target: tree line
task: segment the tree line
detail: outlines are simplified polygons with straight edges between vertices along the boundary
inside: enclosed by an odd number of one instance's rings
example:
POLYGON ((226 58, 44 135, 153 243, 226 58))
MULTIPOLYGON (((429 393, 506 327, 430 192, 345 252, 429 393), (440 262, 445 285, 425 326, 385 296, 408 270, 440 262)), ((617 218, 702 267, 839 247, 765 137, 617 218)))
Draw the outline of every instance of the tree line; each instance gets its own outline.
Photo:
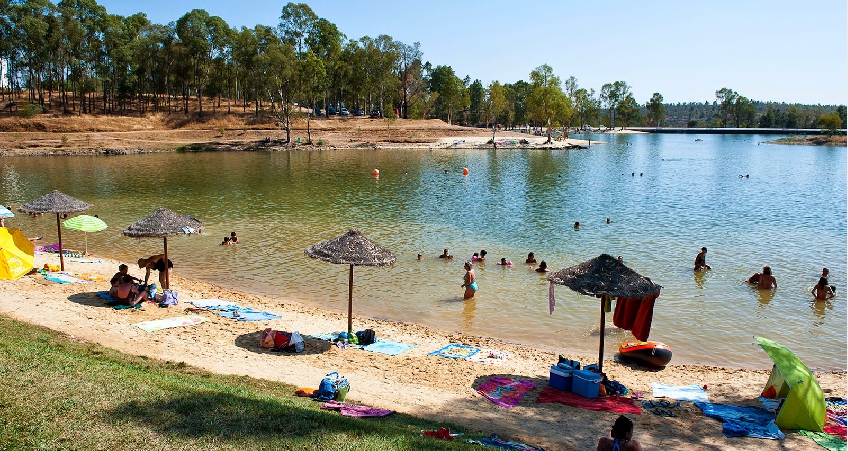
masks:
MULTIPOLYGON (((0 0, 0 61, 5 67, 2 98, 26 97, 28 104, 45 111, 57 104, 64 114, 141 114, 164 111, 188 115, 190 100, 197 105, 197 115, 237 108, 257 114, 270 113, 290 131, 292 118, 305 114, 308 119, 320 109, 345 107, 406 118, 439 118, 453 124, 512 127, 530 124, 546 128, 549 137, 553 127, 573 127, 585 124, 609 126, 667 126, 667 110, 674 113, 668 118, 678 122, 686 106, 664 104, 662 95, 656 92, 644 105, 637 102, 625 80, 604 84, 599 91, 579 86, 575 76, 563 80, 545 63, 529 72, 528 81, 482 83, 479 79, 460 78, 450 66, 426 63, 419 43, 404 43, 386 35, 350 39, 334 24, 316 15, 306 3, 283 5, 277 26, 231 27, 221 18, 196 8, 170 24, 154 24, 141 12, 126 17, 110 14, 94 0, 0 0)), ((823 115, 836 114, 845 128, 844 105, 841 110, 805 109, 800 121, 793 107, 770 103, 766 109, 725 87, 716 92, 716 100, 704 123, 738 127, 803 125, 818 126, 823 115)), ((691 104, 686 126, 696 126, 704 109, 691 104)))

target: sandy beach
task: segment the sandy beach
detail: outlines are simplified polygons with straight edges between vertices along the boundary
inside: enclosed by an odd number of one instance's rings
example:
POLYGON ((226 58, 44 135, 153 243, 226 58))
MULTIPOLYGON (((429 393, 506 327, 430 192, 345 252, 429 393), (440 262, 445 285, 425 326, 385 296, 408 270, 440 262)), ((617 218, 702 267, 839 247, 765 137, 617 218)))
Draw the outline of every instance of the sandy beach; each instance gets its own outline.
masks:
MULTIPOLYGON (((108 289, 108 281, 120 262, 104 259, 99 263, 66 262, 66 271, 104 280, 91 283, 61 284, 47 281, 39 273, 0 283, 0 314, 55 330, 74 340, 96 343, 130 354, 187 364, 217 373, 242 375, 314 388, 325 374, 335 370, 346 376, 352 385, 347 400, 464 426, 475 433, 492 434, 552 450, 594 449, 599 436, 606 433, 618 413, 585 410, 556 403, 535 403, 540 392, 548 383, 550 365, 557 363, 557 354, 493 339, 434 330, 410 324, 396 323, 354 316, 354 329, 374 328, 378 339, 397 341, 418 346, 399 355, 391 356, 358 349, 341 349, 325 341, 307 339, 305 352, 295 354, 271 352, 258 346, 261 331, 268 328, 311 334, 343 330, 347 315, 308 307, 296 299, 252 295, 182 278, 176 273, 171 287, 179 293, 180 304, 166 309, 149 303, 139 310, 114 310, 95 294, 108 289), (192 327, 178 327, 150 333, 131 325, 138 322, 184 315, 188 300, 215 298, 283 316, 279 319, 257 322, 241 322, 209 312, 199 313, 209 321, 192 327), (531 381, 537 385, 513 409, 501 408, 479 395, 474 388, 494 375, 531 381), (450 343, 495 349, 508 353, 508 359, 493 365, 427 355, 450 343)), ((785 441, 723 437, 721 422, 708 418, 689 401, 674 409, 678 417, 662 417, 643 410, 641 415, 628 414, 636 424, 635 436, 646 449, 673 449, 812 450, 820 448, 816 443, 788 430, 785 441)), ((617 363, 609 355, 603 365, 608 376, 650 399, 652 381, 674 385, 705 384, 711 402, 739 405, 759 406, 757 399, 770 371, 687 365, 671 365, 659 372, 617 363)), ((846 375, 843 371, 815 373, 826 396, 846 396, 846 375)), ((58 263, 56 255, 36 254, 36 267, 58 263)), ((598 358, 569 354, 565 345, 562 354, 587 364, 598 358)), ((130 274, 144 277, 135 265, 130 265, 130 274)), ((128 255, 126 264, 136 260, 128 255)))

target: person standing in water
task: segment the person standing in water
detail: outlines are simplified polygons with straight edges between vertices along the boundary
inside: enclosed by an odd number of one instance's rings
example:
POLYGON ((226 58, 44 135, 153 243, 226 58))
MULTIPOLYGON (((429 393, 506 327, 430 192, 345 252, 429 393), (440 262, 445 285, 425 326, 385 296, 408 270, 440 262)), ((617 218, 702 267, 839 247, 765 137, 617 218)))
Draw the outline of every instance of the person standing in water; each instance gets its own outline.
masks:
POLYGON ((464 264, 464 268, 466 272, 464 276, 462 287, 465 288, 464 299, 469 299, 473 298, 478 288, 476 281, 476 274, 474 270, 470 261, 466 261, 464 264))
POLYGON ((834 298, 834 293, 831 288, 827 283, 827 279, 825 277, 821 277, 818 282, 817 285, 812 288, 811 292, 814 296, 816 301, 825 301, 834 298))

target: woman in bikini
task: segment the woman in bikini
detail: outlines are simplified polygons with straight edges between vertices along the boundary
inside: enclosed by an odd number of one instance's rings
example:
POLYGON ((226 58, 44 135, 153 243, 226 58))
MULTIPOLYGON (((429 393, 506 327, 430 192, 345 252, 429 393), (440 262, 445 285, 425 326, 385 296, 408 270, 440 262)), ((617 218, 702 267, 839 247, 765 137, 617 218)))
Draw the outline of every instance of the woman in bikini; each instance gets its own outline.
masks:
POLYGON ((812 288, 811 292, 814 296, 816 301, 826 301, 834 297, 834 293, 831 288, 827 283, 827 278, 821 277, 818 282, 817 285, 812 288))
POLYGON ((632 421, 622 415, 618 417, 613 426, 609 437, 600 437, 598 443, 596 450, 599 451, 641 451, 642 448, 638 441, 632 439, 633 427, 632 421))
POLYGON ((476 275, 474 270, 473 270, 471 262, 465 261, 464 268, 466 271, 464 278, 464 282, 462 286, 465 290, 464 295, 464 299, 469 299, 473 298, 478 288, 476 281, 476 275))

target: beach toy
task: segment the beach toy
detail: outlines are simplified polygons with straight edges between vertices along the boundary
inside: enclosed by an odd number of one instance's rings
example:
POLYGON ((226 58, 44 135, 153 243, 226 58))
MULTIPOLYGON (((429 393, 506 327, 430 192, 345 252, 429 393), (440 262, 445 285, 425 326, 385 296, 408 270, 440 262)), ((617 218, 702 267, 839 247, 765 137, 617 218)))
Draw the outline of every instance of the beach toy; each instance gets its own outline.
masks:
POLYGON ((379 177, 379 170, 375 168, 373 171, 374 178, 375 177, 379 177))
POLYGON ((632 362, 655 368, 661 368, 666 366, 672 358, 672 351, 668 346, 660 342, 650 341, 646 342, 629 342, 622 344, 619 348, 619 356, 623 361, 632 362))
POLYGON ((463 168, 462 171, 463 175, 467 176, 469 173, 469 172, 468 168, 463 168))

